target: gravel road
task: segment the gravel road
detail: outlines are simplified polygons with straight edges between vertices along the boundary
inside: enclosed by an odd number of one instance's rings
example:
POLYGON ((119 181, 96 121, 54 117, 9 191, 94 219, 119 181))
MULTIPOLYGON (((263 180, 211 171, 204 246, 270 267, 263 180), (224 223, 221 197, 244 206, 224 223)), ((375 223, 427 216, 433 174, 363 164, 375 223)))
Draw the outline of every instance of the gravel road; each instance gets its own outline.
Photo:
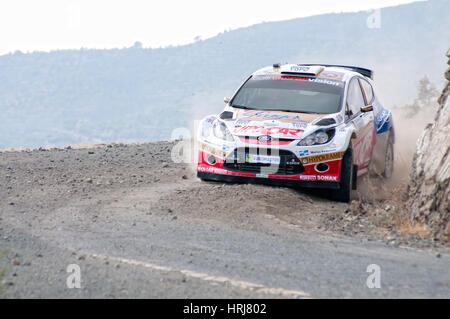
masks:
POLYGON ((258 185, 243 185, 202 182, 196 178, 192 165, 173 163, 170 156, 175 141, 134 145, 114 144, 92 148, 40 150, 0 153, 0 254, 0 273, 5 272, 0 289, 0 296, 10 298, 243 298, 450 298, 450 246, 419 239, 413 236, 384 231, 366 217, 353 215, 347 204, 331 202, 323 192, 299 190, 258 185), (366 283, 368 277, 367 266, 377 264, 381 271, 381 288, 368 289, 366 283), (79 265, 81 272, 81 288, 67 288, 66 281, 70 274, 66 271, 69 264, 79 265))

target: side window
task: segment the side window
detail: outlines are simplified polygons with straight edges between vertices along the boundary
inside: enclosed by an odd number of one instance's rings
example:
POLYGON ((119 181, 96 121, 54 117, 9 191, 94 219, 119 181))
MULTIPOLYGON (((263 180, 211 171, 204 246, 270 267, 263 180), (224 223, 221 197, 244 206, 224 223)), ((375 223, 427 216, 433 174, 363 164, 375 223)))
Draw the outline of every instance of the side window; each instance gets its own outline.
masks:
POLYGON ((360 79, 361 84, 365 95, 366 97, 367 105, 371 105, 371 104, 373 101, 373 90, 371 85, 366 81, 362 79, 360 79))
POLYGON ((347 99, 348 110, 351 111, 351 115, 355 115, 359 112, 361 107, 365 106, 365 102, 362 94, 358 79, 354 78, 350 82, 348 90, 347 99))

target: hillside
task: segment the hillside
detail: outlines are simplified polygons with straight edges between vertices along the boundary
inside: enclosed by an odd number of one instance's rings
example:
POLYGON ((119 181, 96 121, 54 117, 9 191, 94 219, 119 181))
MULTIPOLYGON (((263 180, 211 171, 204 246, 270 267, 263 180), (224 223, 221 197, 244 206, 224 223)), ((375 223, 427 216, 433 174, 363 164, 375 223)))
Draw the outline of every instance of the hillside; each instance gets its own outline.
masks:
POLYGON ((366 24, 369 12, 329 14, 278 22, 265 23, 220 34, 213 38, 184 46, 150 49, 136 45, 130 48, 107 50, 71 50, 25 54, 18 52, 0 57, 0 107, 2 124, 0 128, 0 148, 25 148, 86 143, 145 141, 169 139, 174 128, 191 126, 192 120, 221 109, 223 96, 231 94, 245 77, 257 68, 276 62, 320 62, 362 65, 374 69, 377 86, 382 99, 388 105, 408 103, 415 90, 417 80, 425 75, 440 85, 440 76, 443 65, 441 57, 450 42, 450 34, 443 31, 450 30, 450 1, 433 0, 381 9, 381 29, 369 29, 366 24))

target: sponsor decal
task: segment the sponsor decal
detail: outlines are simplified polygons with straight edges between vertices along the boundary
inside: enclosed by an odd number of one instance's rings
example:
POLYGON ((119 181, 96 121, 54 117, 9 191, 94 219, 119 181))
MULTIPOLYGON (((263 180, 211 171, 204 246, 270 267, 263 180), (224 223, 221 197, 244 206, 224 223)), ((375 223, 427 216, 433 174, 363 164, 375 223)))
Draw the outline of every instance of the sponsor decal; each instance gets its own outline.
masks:
POLYGON ((228 171, 223 169, 212 167, 206 167, 201 166, 197 167, 197 169, 198 172, 203 172, 207 173, 216 174, 227 175, 228 173, 228 171))
POLYGON ((336 152, 337 149, 335 148, 324 148, 326 149, 318 150, 314 150, 302 151, 297 155, 300 157, 304 157, 310 155, 327 153, 336 152))
MULTIPOLYGON (((273 80, 278 78, 280 76, 276 76, 269 74, 258 74, 253 77, 254 80, 273 80)), ((279 72, 274 72, 274 74, 279 74, 279 72)))
POLYGON ((334 72, 326 71, 325 71, 321 73, 321 76, 331 78, 335 78, 339 77, 339 74, 334 72))
POLYGON ((252 121, 250 120, 246 120, 240 119, 235 122, 235 127, 240 127, 248 124, 252 121))
POLYGON ((336 117, 336 119, 338 123, 342 122, 343 119, 341 115, 339 113, 336 117))
POLYGON ((334 147, 333 148, 329 148, 318 150, 310 150, 310 153, 313 154, 319 154, 335 152, 337 151, 336 145, 333 142, 333 145, 329 145, 330 147, 334 147))
POLYGON ((337 181, 337 176, 323 175, 300 175, 299 178, 300 180, 307 181, 337 181))
POLYGON ((278 111, 272 111, 250 110, 239 110, 237 116, 239 119, 257 121, 261 121, 276 120, 287 123, 298 122, 304 122, 308 123, 316 119, 322 115, 317 114, 303 113, 297 113, 278 111))
POLYGON ((318 175, 317 178, 320 181, 337 181, 337 176, 320 175, 318 175))
POLYGON ((265 126, 272 126, 270 127, 280 126, 280 122, 276 120, 270 120, 268 121, 264 121, 263 124, 265 126))
POLYGON ((279 74, 279 70, 277 69, 271 68, 267 68, 269 69, 262 70, 255 74, 255 76, 269 75, 274 74, 279 74))
POLYGON ((273 164, 280 164, 280 157, 278 156, 270 156, 260 155, 250 154, 246 154, 246 162, 251 163, 273 164))
POLYGON ((323 71, 324 72, 320 73, 320 76, 318 77, 323 78, 338 80, 341 80, 343 77, 344 73, 340 72, 328 71, 323 71))
MULTIPOLYGON (((289 76, 283 75, 284 76, 274 75, 255 75, 254 78, 256 80, 287 80, 306 81, 310 81, 323 84, 330 85, 339 86, 343 87, 344 84, 341 80, 344 74, 340 75, 336 72, 322 72, 319 76, 315 78, 307 77, 289 76)), ((290 68, 292 72, 310 72, 309 68, 303 71, 293 69, 300 69, 306 67, 294 66, 290 68)))
POLYGON ((253 133, 257 134, 257 133, 265 135, 273 135, 275 134, 284 135, 299 136, 299 133, 302 133, 303 131, 299 129, 287 128, 276 127, 272 127, 268 128, 260 126, 243 126, 243 127, 235 129, 234 132, 236 134, 249 133, 253 133))
POLYGON ((324 149, 323 148, 322 153, 324 153, 336 152, 338 150, 335 148, 331 148, 333 149, 324 149))
POLYGON ((303 129, 307 127, 308 123, 309 122, 301 121, 299 122, 293 122, 292 124, 294 128, 303 129))
POLYGON ((296 72, 308 72, 310 69, 310 67, 306 66, 292 66, 290 69, 291 71, 296 72))
POLYGON ((299 157, 303 157, 309 155, 309 150, 304 150, 299 152, 299 157))
POLYGON ((339 159, 343 157, 344 152, 343 151, 341 152, 331 153, 318 155, 306 157, 301 159, 303 163, 310 163, 308 164, 314 163, 327 161, 332 160, 339 159))
POLYGON ((283 76, 275 78, 277 80, 289 80, 304 81, 308 81, 309 78, 305 77, 289 76, 283 76))
POLYGON ((315 181, 317 180, 317 176, 315 175, 300 175, 299 178, 300 180, 309 181, 315 181))
POLYGON ((344 83, 340 81, 336 81, 327 79, 317 78, 309 78, 308 81, 311 82, 319 83, 328 85, 339 86, 343 86, 344 84, 344 83))
POLYGON ((265 111, 246 111, 241 114, 241 116, 246 117, 253 119, 262 119, 283 120, 300 121, 300 117, 301 116, 297 115, 279 114, 271 112, 265 111))
POLYGON ((286 165, 297 165, 295 166, 301 165, 300 163, 292 159, 290 161, 286 161, 286 165))
POLYGON ((199 148, 199 149, 204 151, 221 158, 225 158, 227 154, 225 151, 217 149, 211 146, 204 143, 200 143, 199 148))
POLYGON ((367 134, 357 142, 354 146, 354 160, 355 164, 362 166, 363 165, 367 162, 370 161, 372 145, 373 145, 374 138, 373 129, 369 130, 367 134))
POLYGON ((224 151, 228 151, 230 148, 230 146, 226 145, 222 145, 222 150, 224 151))
POLYGON ((389 122, 390 111, 384 109, 376 115, 374 120, 377 132, 377 134, 383 133, 384 132, 388 130, 389 125, 388 121, 389 122))

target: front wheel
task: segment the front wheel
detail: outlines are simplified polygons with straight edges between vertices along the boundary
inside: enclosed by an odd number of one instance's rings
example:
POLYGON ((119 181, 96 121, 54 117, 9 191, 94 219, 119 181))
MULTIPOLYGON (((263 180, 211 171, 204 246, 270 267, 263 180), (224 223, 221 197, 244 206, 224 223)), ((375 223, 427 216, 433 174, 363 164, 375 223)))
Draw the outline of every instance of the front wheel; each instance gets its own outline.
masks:
POLYGON ((348 149, 344 155, 342 160, 340 184, 340 188, 335 190, 331 190, 331 199, 342 202, 349 202, 351 197, 352 184, 353 180, 353 160, 352 149, 348 149))

